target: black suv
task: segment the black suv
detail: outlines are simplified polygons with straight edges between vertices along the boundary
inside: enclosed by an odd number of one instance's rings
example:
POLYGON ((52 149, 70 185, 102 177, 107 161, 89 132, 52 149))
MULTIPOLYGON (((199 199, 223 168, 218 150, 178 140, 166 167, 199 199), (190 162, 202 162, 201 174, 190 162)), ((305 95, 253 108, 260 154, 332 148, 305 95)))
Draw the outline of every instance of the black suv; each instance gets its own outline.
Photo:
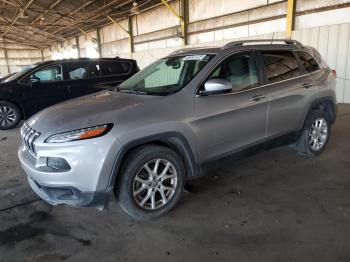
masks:
POLYGON ((0 84, 0 130, 15 128, 21 119, 26 119, 42 109, 52 105, 69 99, 103 90, 118 85, 139 71, 136 61, 131 59, 111 58, 90 59, 86 58, 77 59, 61 60, 41 62, 24 68, 19 72, 8 78, 4 82, 0 84))

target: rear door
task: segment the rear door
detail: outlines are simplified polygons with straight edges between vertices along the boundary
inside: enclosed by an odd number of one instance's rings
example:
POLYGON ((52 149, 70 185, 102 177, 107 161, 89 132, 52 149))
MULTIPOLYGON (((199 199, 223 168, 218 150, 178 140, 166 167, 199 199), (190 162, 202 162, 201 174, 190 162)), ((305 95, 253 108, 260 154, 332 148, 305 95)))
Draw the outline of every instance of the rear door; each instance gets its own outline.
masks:
POLYGON ((97 86, 100 80, 101 75, 99 61, 97 60, 93 60, 91 61, 84 61, 70 62, 64 63, 64 67, 65 85, 69 91, 70 94, 70 98, 73 98, 100 91, 102 91, 97 86))
POLYGON ((199 151, 199 158, 204 162, 214 159, 250 146, 265 139, 266 135, 267 112, 268 108, 268 101, 265 95, 265 88, 260 86, 261 81, 255 52, 251 51, 247 52, 237 53, 231 55, 224 59, 210 75, 206 81, 210 79, 224 79, 230 81, 232 85, 232 90, 228 93, 204 96, 196 96, 195 101, 195 129, 197 132, 199 151))
POLYGON ((136 72, 134 72, 133 63, 130 61, 114 60, 101 60, 101 69, 102 77, 99 84, 102 88, 103 86, 108 87, 112 87, 116 86, 120 84, 126 80, 136 72))
POLYGON ((267 51, 260 51, 264 62, 265 82, 266 91, 270 102, 269 106, 268 121, 268 126, 267 133, 268 137, 275 137, 288 134, 301 129, 310 100, 311 101, 315 98, 317 94, 313 79, 305 71, 301 65, 295 53, 287 50, 265 50, 267 51))
POLYGON ((27 111, 28 115, 32 115, 40 110, 52 105, 69 99, 69 95, 67 89, 63 83, 62 66, 61 64, 56 64, 54 65, 46 66, 37 70, 33 71, 30 75, 20 81, 24 83, 23 88, 23 94, 24 100, 23 104, 27 111))

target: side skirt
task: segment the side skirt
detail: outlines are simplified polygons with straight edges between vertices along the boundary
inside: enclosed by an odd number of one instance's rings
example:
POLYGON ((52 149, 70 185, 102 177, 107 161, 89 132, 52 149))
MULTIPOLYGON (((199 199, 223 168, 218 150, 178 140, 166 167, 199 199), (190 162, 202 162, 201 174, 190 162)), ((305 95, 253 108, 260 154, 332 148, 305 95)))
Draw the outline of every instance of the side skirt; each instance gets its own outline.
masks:
POLYGON ((202 171, 200 175, 201 176, 205 175, 208 171, 214 168, 229 162, 236 161, 240 160, 260 152, 269 150, 278 147, 291 144, 295 142, 298 138, 300 134, 300 131, 296 131, 280 135, 246 146, 234 151, 214 158, 207 161, 200 166, 202 171))

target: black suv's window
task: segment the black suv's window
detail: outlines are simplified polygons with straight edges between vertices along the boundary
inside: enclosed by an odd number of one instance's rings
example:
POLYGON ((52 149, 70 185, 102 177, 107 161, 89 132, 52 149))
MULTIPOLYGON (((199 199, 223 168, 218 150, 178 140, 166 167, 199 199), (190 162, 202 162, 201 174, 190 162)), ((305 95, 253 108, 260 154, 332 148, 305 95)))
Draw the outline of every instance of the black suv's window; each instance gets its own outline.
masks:
POLYGON ((67 63, 66 66, 67 78, 71 80, 82 79, 86 79, 90 78, 99 77, 100 75, 100 67, 98 63, 99 62, 79 62, 77 63, 67 63))
POLYGON ((298 56, 299 56, 300 60, 304 67, 306 71, 306 72, 310 73, 315 71, 319 69, 319 66, 315 59, 312 56, 305 52, 299 52, 301 51, 297 52, 298 56))
POLYGON ((244 53, 235 54, 226 59, 217 67, 209 78, 210 79, 224 79, 230 81, 232 85, 232 92, 240 91, 254 87, 258 85, 258 79, 257 68, 256 57, 254 52, 246 52, 244 53))
POLYGON ((272 83, 296 77, 301 75, 297 60, 293 53, 289 51, 262 51, 264 61, 266 76, 269 83, 272 83))
POLYGON ((131 68, 131 63, 127 62, 115 61, 117 62, 109 61, 103 61, 101 62, 102 70, 102 75, 105 76, 110 75, 125 74, 129 73, 129 72, 131 68))
POLYGON ((61 65, 52 65, 54 66, 49 66, 38 70, 31 74, 30 77, 31 80, 39 80, 42 82, 60 81, 63 80, 62 73, 62 69, 61 65))

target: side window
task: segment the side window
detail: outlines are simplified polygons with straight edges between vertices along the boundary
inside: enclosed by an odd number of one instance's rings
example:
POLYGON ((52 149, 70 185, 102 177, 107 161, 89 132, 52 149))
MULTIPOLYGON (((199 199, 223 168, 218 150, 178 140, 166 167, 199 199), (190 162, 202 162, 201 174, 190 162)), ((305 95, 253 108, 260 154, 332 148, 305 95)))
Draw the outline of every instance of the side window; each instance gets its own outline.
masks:
POLYGON ((63 80, 62 73, 62 69, 61 65, 56 65, 52 66, 46 67, 35 72, 30 75, 30 80, 33 81, 38 80, 42 82, 61 81, 63 80))
POLYGON ((131 68, 131 63, 125 62, 115 61, 117 62, 104 61, 102 63, 101 61, 102 67, 102 75, 105 76, 112 75, 125 74, 129 73, 129 72, 131 68))
POLYGON ((310 73, 315 71, 319 69, 319 66, 315 59, 312 56, 305 52, 299 52, 301 51, 297 52, 298 56, 299 56, 300 60, 304 67, 307 73, 310 73))
POLYGON ((297 60, 293 53, 289 51, 262 51, 264 61, 264 65, 267 79, 269 83, 272 83, 296 77, 301 75, 297 60))
POLYGON ((67 63, 66 66, 67 78, 71 80, 83 79, 87 79, 97 77, 101 76, 100 75, 100 68, 98 62, 84 62, 80 63, 67 63))
POLYGON ((232 85, 232 92, 240 91, 254 87, 258 85, 258 80, 257 65, 255 53, 251 52, 246 52, 244 53, 235 54, 224 60, 214 71, 210 76, 209 79, 224 79, 230 81, 232 85))

